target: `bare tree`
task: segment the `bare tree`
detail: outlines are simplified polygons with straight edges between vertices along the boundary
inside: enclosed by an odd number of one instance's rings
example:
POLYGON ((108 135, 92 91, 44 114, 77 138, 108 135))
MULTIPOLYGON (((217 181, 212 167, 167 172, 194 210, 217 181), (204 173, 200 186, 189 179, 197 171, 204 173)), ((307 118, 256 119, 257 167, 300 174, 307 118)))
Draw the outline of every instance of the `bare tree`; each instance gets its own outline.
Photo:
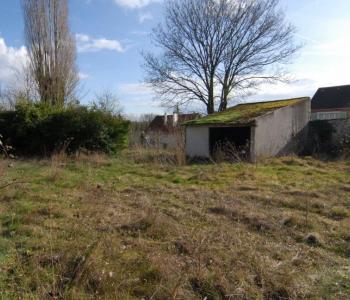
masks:
POLYGON ((12 91, 13 97, 16 101, 21 100, 34 102, 38 100, 39 98, 37 84, 34 77, 32 76, 31 67, 29 61, 25 61, 19 68, 14 71, 15 78, 13 83, 9 85, 9 90, 12 91))
POLYGON ((0 111, 6 109, 6 98, 4 89, 2 85, 0 83, 0 111))
POLYGON ((0 109, 3 110, 14 110, 16 105, 20 100, 20 95, 18 94, 18 90, 13 87, 5 86, 0 86, 0 109))
POLYGON ((108 90, 107 90, 95 95, 95 100, 92 101, 91 106, 94 108, 102 110, 110 113, 114 115, 121 115, 123 111, 122 106, 121 108, 120 102, 117 96, 112 92, 108 90))
POLYGON ((13 78, 5 84, 1 85, 0 82, 0 105, 2 109, 11 110, 15 109, 15 106, 20 102, 33 102, 38 100, 38 96, 37 92, 36 83, 31 73, 29 66, 29 62, 27 60, 22 63, 18 65, 12 67, 12 72, 13 78))
POLYGON ((22 5, 24 17, 26 45, 29 53, 30 68, 33 77, 37 85, 38 93, 42 102, 54 105, 63 106, 74 98, 74 93, 78 83, 78 75, 75 62, 76 58, 76 49, 75 40, 69 30, 68 17, 68 9, 67 0, 22 0, 22 5))
POLYGON ((39 97, 37 90, 37 85, 32 75, 30 67, 29 62, 25 62, 18 68, 14 69, 14 78, 9 83, 4 91, 4 98, 6 105, 7 109, 15 109, 15 107, 18 103, 31 102, 36 102, 39 97))
POLYGON ((172 0, 168 0, 165 7, 165 22, 153 30, 152 41, 164 51, 159 55, 148 53, 144 54, 147 76, 146 81, 152 85, 165 104, 169 106, 182 105, 195 102, 199 102, 205 105, 208 114, 226 109, 229 101, 236 94, 256 87, 263 82, 271 82, 283 79, 281 66, 289 61, 299 48, 293 41, 294 27, 286 21, 283 12, 278 8, 279 0, 172 0))

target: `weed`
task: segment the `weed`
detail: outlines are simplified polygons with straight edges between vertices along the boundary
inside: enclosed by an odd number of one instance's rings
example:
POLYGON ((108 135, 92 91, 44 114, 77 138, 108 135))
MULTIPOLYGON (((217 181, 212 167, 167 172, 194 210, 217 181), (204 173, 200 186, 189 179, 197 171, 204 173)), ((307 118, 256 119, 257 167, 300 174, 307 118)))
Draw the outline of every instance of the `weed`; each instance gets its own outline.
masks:
POLYGON ((203 299, 214 300, 224 299, 225 298, 225 294, 221 287, 217 285, 216 286, 211 283, 210 282, 205 280, 201 280, 197 278, 191 278, 189 281, 191 286, 195 293, 199 294, 203 299))
POLYGON ((349 211, 347 208, 340 206, 335 206, 333 207, 332 207, 329 213, 329 216, 334 219, 339 221, 350 216, 349 211))

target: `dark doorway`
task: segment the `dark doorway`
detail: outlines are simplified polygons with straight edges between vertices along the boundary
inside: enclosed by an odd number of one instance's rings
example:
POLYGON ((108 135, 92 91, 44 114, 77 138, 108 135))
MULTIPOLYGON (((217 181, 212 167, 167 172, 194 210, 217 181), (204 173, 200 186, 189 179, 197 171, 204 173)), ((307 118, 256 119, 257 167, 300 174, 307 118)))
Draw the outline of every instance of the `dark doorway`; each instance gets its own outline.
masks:
POLYGON ((239 160, 244 159, 249 159, 250 149, 250 139, 251 127, 216 127, 214 128, 210 128, 209 132, 210 148, 210 154, 214 159, 220 157, 220 159, 239 160))

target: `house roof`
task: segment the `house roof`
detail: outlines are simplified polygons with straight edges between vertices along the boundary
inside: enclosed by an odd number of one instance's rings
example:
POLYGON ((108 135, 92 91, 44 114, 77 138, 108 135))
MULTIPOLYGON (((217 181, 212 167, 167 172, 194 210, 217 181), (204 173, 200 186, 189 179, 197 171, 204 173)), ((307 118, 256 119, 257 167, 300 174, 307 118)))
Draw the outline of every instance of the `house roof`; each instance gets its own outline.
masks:
POLYGON ((175 125, 175 127, 173 122, 174 120, 174 115, 167 115, 167 120, 165 123, 165 115, 161 116, 161 115, 155 117, 152 121, 147 129, 147 131, 166 132, 170 132, 174 130, 174 128, 177 128, 185 122, 199 118, 201 116, 198 114, 194 113, 192 114, 178 114, 177 119, 177 121, 175 125))
POLYGON ((316 93, 312 99, 311 104, 311 109, 317 109, 340 108, 350 108, 350 85, 345 85, 343 86, 339 86, 319 88, 316 93))
POLYGON ((254 119, 267 113, 274 110, 284 107, 293 105, 310 99, 309 97, 305 97, 301 98, 297 98, 264 102, 249 103, 239 104, 233 107, 229 108, 225 111, 209 115, 205 117, 190 121, 187 122, 183 125, 243 125, 252 123, 254 119))

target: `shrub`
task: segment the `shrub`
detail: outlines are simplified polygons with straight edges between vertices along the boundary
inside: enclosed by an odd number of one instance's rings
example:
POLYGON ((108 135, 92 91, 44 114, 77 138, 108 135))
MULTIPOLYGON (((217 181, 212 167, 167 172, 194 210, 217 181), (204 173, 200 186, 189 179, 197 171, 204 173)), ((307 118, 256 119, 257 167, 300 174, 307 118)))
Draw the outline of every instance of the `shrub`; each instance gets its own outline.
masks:
POLYGON ((340 144, 340 155, 344 158, 349 158, 350 156, 350 134, 347 134, 341 139, 340 144))
POLYGON ((3 155, 8 156, 8 146, 7 146, 4 144, 2 135, 0 133, 0 156, 3 155))
POLYGON ((119 116, 114 116, 110 113, 96 109, 92 109, 82 106, 62 109, 40 104, 26 104, 17 106, 15 111, 10 111, 0 112, 0 132, 7 144, 13 146, 15 153, 19 155, 49 155, 56 151, 64 150, 68 153, 73 153, 82 150, 97 152, 113 153, 127 145, 127 136, 129 123, 119 116))
POLYGON ((334 133, 336 133, 336 130, 332 124, 332 123, 325 120, 316 120, 309 123, 308 141, 305 148, 304 155, 315 155, 320 157, 329 158, 346 158, 350 157, 350 135, 346 134, 341 137, 337 137, 337 135, 333 138, 334 133))
POLYGON ((327 121, 323 120, 317 120, 309 122, 308 138, 306 143, 305 148, 302 154, 305 155, 311 155, 333 157, 337 156, 337 147, 332 142, 332 136, 335 130, 331 123, 327 121))

